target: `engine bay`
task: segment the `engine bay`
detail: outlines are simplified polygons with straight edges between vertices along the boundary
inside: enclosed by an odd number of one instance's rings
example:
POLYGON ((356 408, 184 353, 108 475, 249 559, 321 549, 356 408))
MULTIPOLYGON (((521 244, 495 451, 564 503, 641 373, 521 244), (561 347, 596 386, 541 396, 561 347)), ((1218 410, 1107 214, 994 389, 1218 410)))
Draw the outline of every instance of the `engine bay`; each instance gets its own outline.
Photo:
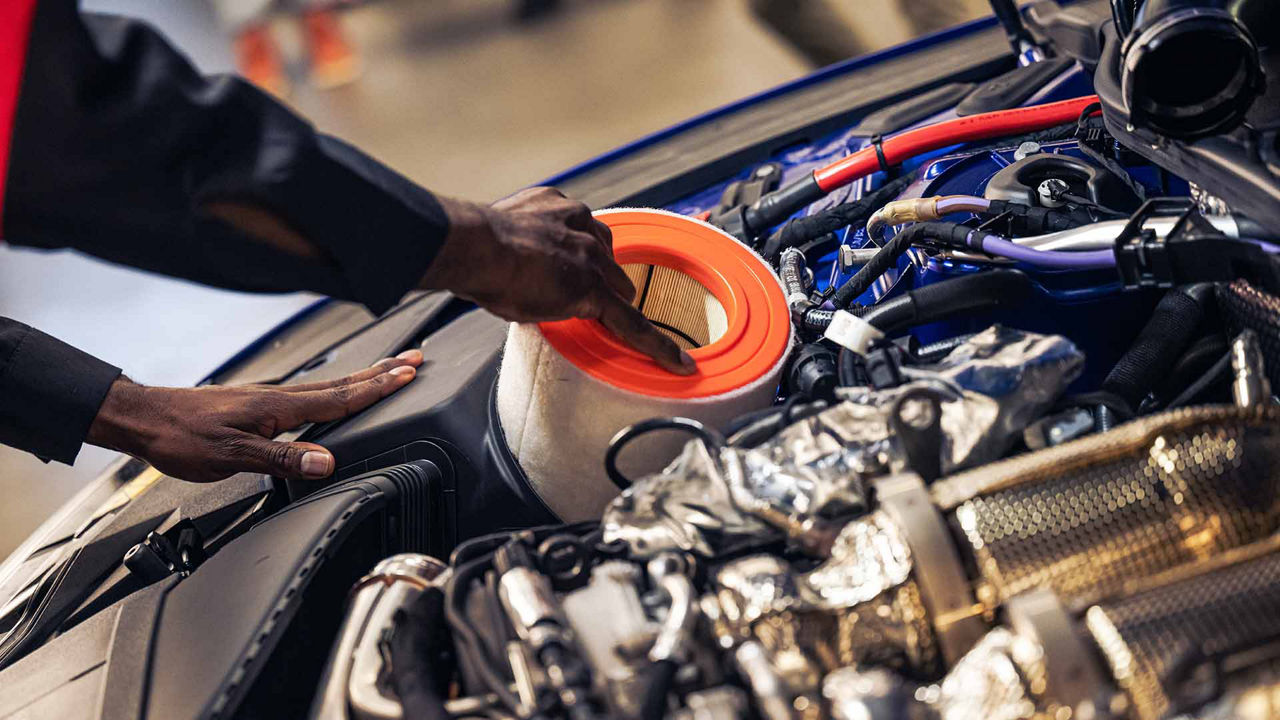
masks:
MULTIPOLYGON (((731 718, 1056 718, 1275 717, 1280 641, 1280 488, 1275 470, 1280 443, 1272 386, 1280 380, 1280 287, 1274 219, 1243 211, 1230 185, 1201 185, 1213 172, 1181 174, 1157 144, 1135 151, 1135 137, 1154 132, 1179 157, 1198 137, 1265 133, 1265 122, 1243 124, 1255 101, 1217 88, 1229 80, 1194 76, 1182 100, 1131 97, 1123 126, 1099 76, 1109 72, 1105 51, 1091 63, 1061 55, 1024 64, 990 88, 933 91, 750 166, 665 207, 712 223, 753 248, 779 275, 797 337, 773 404, 718 427, 679 417, 650 419, 619 432, 603 461, 620 494, 596 521, 485 535, 462 542, 446 564, 397 555, 371 573, 365 602, 403 607, 381 637, 385 671, 365 689, 399 699, 406 717, 731 718), (666 431, 692 437, 661 472, 629 477, 614 465, 623 446, 646 433, 666 431)), ((314 705, 315 718, 341 705, 353 717, 372 717, 354 694, 314 705)), ((1150 3, 1147 12, 1171 22, 1183 5, 1150 3)), ((1262 87, 1246 67, 1241 87, 1262 87)), ((1101 42, 1116 44, 1111 23, 1101 42)))

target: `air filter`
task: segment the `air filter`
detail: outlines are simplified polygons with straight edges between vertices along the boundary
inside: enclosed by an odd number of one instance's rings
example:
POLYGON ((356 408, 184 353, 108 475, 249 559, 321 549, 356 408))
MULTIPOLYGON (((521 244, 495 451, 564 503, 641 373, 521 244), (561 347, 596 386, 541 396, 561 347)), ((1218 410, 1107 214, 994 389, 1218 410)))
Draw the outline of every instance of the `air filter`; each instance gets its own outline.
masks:
MULTIPOLYGON (((614 256, 638 289, 633 304, 697 361, 697 374, 685 377, 667 372, 646 356, 626 346, 596 321, 576 319, 548 323, 511 325, 497 385, 497 413, 508 447, 540 497, 565 522, 596 518, 618 491, 605 475, 603 460, 610 438, 621 429, 640 420, 663 416, 685 416, 721 429, 733 417, 771 404, 791 339, 791 324, 781 284, 767 264, 736 239, 705 223, 663 210, 601 210, 595 216, 612 229, 614 256)), ((630 478, 661 470, 689 437, 672 431, 658 431, 635 440, 618 458, 619 469, 630 478)))

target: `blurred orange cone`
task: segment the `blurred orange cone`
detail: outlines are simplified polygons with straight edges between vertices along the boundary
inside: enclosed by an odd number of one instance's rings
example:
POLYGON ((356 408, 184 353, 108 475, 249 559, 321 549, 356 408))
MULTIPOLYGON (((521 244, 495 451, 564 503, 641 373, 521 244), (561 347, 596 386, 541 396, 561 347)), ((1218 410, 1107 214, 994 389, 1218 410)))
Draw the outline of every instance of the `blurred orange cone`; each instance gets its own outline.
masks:
POLYGON ((344 37, 337 15, 331 10, 310 10, 303 14, 303 31, 311 66, 311 81, 316 86, 325 89, 333 88, 352 82, 359 76, 361 69, 359 58, 344 37))
POLYGON ((235 37, 234 48, 237 63, 241 73, 246 79, 270 93, 282 97, 288 94, 289 86, 284 71, 279 51, 270 34, 269 27, 265 24, 248 26, 235 37))

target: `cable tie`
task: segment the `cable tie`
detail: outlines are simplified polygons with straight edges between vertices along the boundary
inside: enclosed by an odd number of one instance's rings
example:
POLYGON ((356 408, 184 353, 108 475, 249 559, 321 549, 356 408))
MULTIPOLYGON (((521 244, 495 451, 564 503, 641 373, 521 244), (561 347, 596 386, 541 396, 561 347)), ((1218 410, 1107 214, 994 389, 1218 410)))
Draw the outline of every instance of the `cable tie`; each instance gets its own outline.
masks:
POLYGON ((892 166, 888 164, 886 156, 883 149, 883 138, 881 134, 877 133, 870 138, 870 143, 875 149, 880 171, 888 173, 892 170, 892 166))

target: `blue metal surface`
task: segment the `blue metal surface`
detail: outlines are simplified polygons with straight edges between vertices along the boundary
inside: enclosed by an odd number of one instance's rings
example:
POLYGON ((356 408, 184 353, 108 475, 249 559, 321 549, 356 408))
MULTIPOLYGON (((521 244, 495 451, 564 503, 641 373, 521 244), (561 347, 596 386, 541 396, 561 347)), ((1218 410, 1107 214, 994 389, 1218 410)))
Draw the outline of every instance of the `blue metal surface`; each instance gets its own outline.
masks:
MULTIPOLYGON (((1086 371, 1075 387, 1095 387, 1136 334, 1140 319, 1147 316, 1156 299, 1152 293, 1123 293, 1113 271, 1063 271, 1019 266, 1036 280, 1037 292, 1025 306, 993 313, 971 313, 951 321, 918 327, 911 331, 923 344, 982 329, 997 322, 1029 330, 1062 334, 1072 339, 1087 355, 1086 371)), ((902 169, 918 178, 900 197, 918 197, 953 194, 982 195, 991 176, 1014 162, 1014 146, 994 151, 967 152, 959 145, 914 158, 902 169)), ((856 301, 867 305, 912 288, 979 271, 991 264, 930 258, 924 251, 913 250, 856 301)), ((819 139, 811 145, 790 148, 769 159, 782 165, 784 184, 869 144, 869 139, 850 128, 819 139)), ((1091 78, 1077 67, 1054 79, 1027 101, 1028 106, 1091 94, 1091 78)), ((749 177, 755 166, 743 168, 737 175, 672 203, 666 209, 693 216, 715 208, 727 184, 749 177)), ((1152 195, 1188 194, 1185 182, 1158 173, 1148 165, 1132 168, 1132 174, 1152 195)), ((878 186, 884 180, 879 173, 841 190, 797 214, 805 215, 857 198, 878 186)), ((843 283, 853 274, 839 271, 834 251, 821 258, 809 258, 818 290, 843 283)), ((864 228, 847 228, 840 233, 840 244, 856 248, 866 247, 870 242, 864 228)), ((1083 157, 1074 140, 1044 146, 1043 151, 1083 157)), ((944 111, 912 127, 928 125, 955 117, 954 111, 944 111)), ((959 223, 973 216, 964 215, 945 218, 959 223)))

